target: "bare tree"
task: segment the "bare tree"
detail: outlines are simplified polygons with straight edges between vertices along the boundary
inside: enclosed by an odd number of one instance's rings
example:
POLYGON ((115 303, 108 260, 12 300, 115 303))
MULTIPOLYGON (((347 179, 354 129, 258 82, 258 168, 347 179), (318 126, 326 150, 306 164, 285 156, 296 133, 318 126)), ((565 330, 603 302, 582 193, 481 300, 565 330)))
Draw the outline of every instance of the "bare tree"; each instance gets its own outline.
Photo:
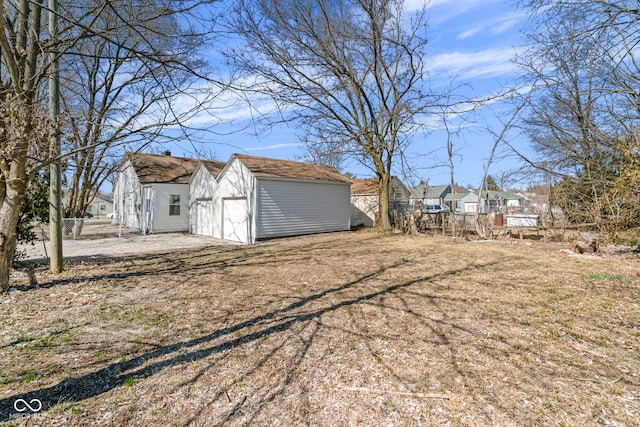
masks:
MULTIPOLYGON (((123 144, 130 151, 136 151, 155 142, 169 139, 165 131, 172 127, 180 127, 198 107, 210 97, 204 97, 190 109, 182 112, 175 104, 182 94, 187 96, 192 85, 200 80, 195 76, 203 74, 204 63, 198 60, 196 45, 202 41, 202 35, 180 28, 176 14, 167 14, 164 2, 150 1, 133 8, 126 0, 105 4, 101 2, 84 2, 83 7, 68 5, 67 14, 74 22, 80 22, 88 15, 95 15, 91 31, 100 34, 100 38, 71 38, 62 60, 62 93, 65 116, 64 150, 70 154, 65 158, 69 175, 64 211, 65 217, 82 217, 99 189, 119 163, 123 144), (140 55, 144 53, 160 60, 150 61, 140 55)), ((85 29, 72 26, 68 33, 81 35, 85 29)), ((181 136, 187 132, 183 126, 181 136)))
MULTIPOLYGON (((2 111, 0 140, 0 292, 8 288, 10 271, 16 247, 16 227, 29 182, 37 172, 51 162, 61 160, 49 153, 47 141, 50 129, 43 107, 44 87, 49 71, 48 52, 55 52, 62 57, 89 39, 96 46, 104 40, 130 54, 127 58, 121 57, 120 61, 129 64, 134 59, 145 63, 151 76, 170 76, 179 71, 198 73, 166 46, 150 42, 149 33, 170 33, 171 28, 165 25, 169 16, 182 16, 178 21, 185 22, 202 38, 206 32, 206 18, 200 19, 197 14, 198 7, 214 0, 197 0, 193 2, 163 2, 164 7, 148 9, 140 2, 122 1, 101 2, 97 1, 61 2, 59 21, 61 25, 56 40, 50 40, 44 26, 47 11, 43 1, 23 0, 7 2, 2 0, 0 6, 0 105, 2 111), (116 19, 108 30, 98 25, 98 21, 107 14, 112 14, 116 19), (137 37, 125 40, 117 37, 126 31, 137 37), (189 15, 193 21, 186 20, 189 15)), ((72 152, 89 152, 107 140, 103 132, 102 137, 91 141, 89 145, 72 148, 72 152)), ((119 111, 120 122, 126 122, 126 111, 119 111)), ((181 79, 175 79, 170 82, 177 88, 181 79)), ((145 91, 138 91, 136 96, 145 96, 145 91)))
POLYGON ((555 203, 561 206, 569 218, 575 221, 604 224, 603 214, 609 202, 605 196, 612 186, 616 173, 613 163, 616 156, 616 141, 628 135, 637 126, 639 116, 638 69, 632 45, 637 42, 637 12, 622 7, 629 2, 579 1, 568 2, 560 1, 549 5, 537 16, 535 28, 529 32, 532 48, 520 61, 527 75, 539 82, 530 99, 527 114, 523 124, 539 156, 527 159, 534 167, 557 176, 560 180, 552 192, 555 203))
POLYGON ((451 205, 451 227, 452 235, 456 236, 456 195, 455 172, 455 158, 456 152, 454 144, 454 139, 460 137, 463 125, 467 122, 463 119, 463 115, 474 110, 461 110, 457 109, 453 110, 447 105, 440 110, 440 115, 446 135, 446 147, 450 179, 450 184, 451 192, 449 196, 451 205), (453 123, 456 118, 459 123, 453 123))
POLYGON ((500 171, 495 174, 495 182, 500 190, 506 190, 513 186, 519 179, 523 174, 523 170, 520 166, 520 168, 514 168, 500 171))
POLYGON ((46 72, 41 53, 46 44, 42 32, 42 4, 24 0, 17 2, 8 2, 0 1, 0 12, 2 16, 0 23, 0 106, 1 110, 0 149, 0 292, 8 289, 9 277, 17 242, 16 230, 29 181, 41 164, 40 159, 48 159, 48 127, 42 118, 46 116, 41 107, 40 86, 46 78, 46 72))
MULTIPOLYGON (((499 131, 489 128, 487 130, 493 137, 493 144, 487 161, 483 166, 483 175, 480 187, 478 193, 477 204, 475 214, 475 223, 476 231, 479 237, 485 239, 491 237, 488 221, 488 215, 483 218, 480 214, 482 202, 483 190, 488 197, 487 184, 488 178, 490 177, 489 172, 499 147, 504 144, 509 145, 508 138, 509 131, 513 129, 515 123, 522 111, 527 101, 528 97, 524 96, 520 101, 513 109, 510 117, 505 122, 502 118, 496 117, 502 126, 499 131)), ((487 214, 489 213, 487 208, 487 214)))
POLYGON ((379 182, 379 201, 380 227, 391 228, 389 213, 389 185, 394 161, 401 156, 418 127, 417 118, 435 103, 435 98, 424 91, 425 17, 423 11, 405 20, 402 0, 248 0, 239 2, 231 25, 243 42, 241 47, 229 50, 227 57, 236 68, 245 74, 243 90, 266 96, 275 101, 283 120, 298 121, 309 140, 338 145, 334 152, 343 153, 361 162, 374 172, 379 182))
POLYGON ((309 140, 303 141, 300 160, 316 164, 324 164, 334 167, 339 170, 342 170, 346 154, 341 151, 341 144, 335 141, 320 139, 322 140, 309 140))

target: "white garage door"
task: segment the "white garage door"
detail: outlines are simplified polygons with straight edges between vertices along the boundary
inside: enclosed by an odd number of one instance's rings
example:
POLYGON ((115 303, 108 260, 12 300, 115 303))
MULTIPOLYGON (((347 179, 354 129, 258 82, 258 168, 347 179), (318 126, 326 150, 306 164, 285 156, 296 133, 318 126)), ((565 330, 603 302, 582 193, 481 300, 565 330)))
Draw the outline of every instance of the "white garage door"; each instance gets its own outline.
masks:
POLYGON ((249 243, 248 236, 248 223, 247 218, 248 214, 247 203, 247 198, 239 198, 235 199, 223 199, 223 227, 222 234, 224 239, 237 242, 245 243, 249 243))
POLYGON ((257 238, 269 238, 281 236, 348 230, 350 217, 350 190, 349 185, 318 182, 296 182, 261 179, 258 183, 258 195, 257 238))
POLYGON ((196 215, 195 234, 209 236, 213 236, 213 223, 212 200, 196 200, 196 215))

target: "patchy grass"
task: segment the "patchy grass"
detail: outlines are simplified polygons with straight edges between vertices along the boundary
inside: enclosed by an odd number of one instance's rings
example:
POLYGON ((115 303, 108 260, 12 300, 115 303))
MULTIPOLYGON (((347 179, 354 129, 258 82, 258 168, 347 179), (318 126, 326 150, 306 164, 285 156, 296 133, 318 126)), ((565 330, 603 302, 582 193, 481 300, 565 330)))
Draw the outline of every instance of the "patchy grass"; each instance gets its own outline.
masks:
POLYGON ((20 425, 272 425, 558 425, 636 425, 640 413, 640 261, 637 256, 572 257, 561 253, 561 244, 517 241, 483 242, 408 236, 365 231, 273 240, 250 247, 228 245, 115 258, 71 259, 62 276, 51 276, 44 265, 35 272, 39 287, 19 286, 24 290, 1 295, 4 322, 0 335, 0 420, 20 425), (34 417, 13 418, 15 400, 41 400, 44 409, 34 417))

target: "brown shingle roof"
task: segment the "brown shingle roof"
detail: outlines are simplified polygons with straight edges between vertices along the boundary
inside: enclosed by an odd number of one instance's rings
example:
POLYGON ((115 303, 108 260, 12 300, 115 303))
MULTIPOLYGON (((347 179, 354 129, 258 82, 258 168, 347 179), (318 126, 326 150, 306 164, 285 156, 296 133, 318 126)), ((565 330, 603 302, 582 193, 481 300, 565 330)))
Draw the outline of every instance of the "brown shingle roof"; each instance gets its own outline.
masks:
POLYGON ((210 172, 213 177, 216 178, 222 170, 226 164, 225 162, 213 161, 201 161, 206 169, 210 172))
POLYGON ((310 180, 329 181, 350 183, 349 179, 343 175, 336 169, 327 165, 321 165, 259 157, 239 154, 232 155, 239 160, 257 177, 270 178, 288 178, 310 180))
POLYGON ((373 194, 377 195, 379 190, 378 178, 366 178, 364 179, 353 179, 351 187, 351 194, 358 195, 366 195, 373 194))
MULTIPOLYGON (((196 159, 176 157, 168 155, 161 155, 137 153, 127 153, 125 158, 131 162, 141 183, 168 183, 187 184, 192 174, 200 161, 196 159)), ((224 162, 208 161, 202 161, 210 172, 215 176, 219 173, 224 166, 224 162)))

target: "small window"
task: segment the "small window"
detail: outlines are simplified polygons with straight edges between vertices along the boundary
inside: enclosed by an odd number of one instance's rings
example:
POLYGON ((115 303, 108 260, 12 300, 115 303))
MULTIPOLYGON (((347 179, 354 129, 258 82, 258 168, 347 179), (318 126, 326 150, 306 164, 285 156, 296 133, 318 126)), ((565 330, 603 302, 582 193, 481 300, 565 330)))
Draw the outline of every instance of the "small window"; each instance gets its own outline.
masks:
POLYGON ((180 195, 170 195, 169 202, 169 215, 172 216, 180 216, 180 195))

